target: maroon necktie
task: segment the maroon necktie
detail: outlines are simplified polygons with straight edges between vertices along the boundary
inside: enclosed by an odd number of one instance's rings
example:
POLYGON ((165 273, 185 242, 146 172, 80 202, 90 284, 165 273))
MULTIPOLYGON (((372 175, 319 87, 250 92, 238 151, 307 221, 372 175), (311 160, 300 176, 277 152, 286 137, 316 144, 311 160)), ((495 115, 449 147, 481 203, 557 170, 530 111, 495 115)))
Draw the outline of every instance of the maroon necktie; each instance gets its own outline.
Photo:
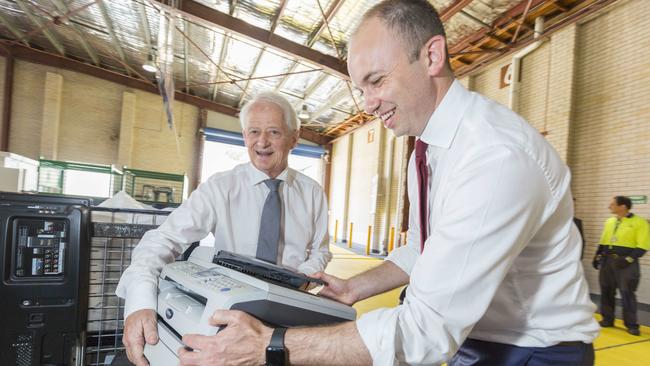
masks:
POLYGON ((427 199, 428 177, 428 171, 426 157, 426 152, 428 144, 419 139, 416 141, 415 154, 415 158, 417 174, 418 186, 419 210, 419 217, 421 244, 421 252, 423 251, 425 242, 428 236, 427 233, 427 219, 428 203, 427 199))

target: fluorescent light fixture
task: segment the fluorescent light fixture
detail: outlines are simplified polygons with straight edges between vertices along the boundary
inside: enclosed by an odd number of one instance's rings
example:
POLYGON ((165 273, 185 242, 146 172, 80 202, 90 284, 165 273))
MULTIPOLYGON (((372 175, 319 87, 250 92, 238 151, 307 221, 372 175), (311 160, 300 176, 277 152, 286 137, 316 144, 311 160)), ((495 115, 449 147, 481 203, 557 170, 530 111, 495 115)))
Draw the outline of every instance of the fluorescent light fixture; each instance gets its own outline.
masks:
POLYGON ((152 73, 157 71, 157 68, 155 64, 154 59, 152 55, 149 55, 148 58, 147 62, 142 65, 142 67, 145 71, 150 72, 152 73))

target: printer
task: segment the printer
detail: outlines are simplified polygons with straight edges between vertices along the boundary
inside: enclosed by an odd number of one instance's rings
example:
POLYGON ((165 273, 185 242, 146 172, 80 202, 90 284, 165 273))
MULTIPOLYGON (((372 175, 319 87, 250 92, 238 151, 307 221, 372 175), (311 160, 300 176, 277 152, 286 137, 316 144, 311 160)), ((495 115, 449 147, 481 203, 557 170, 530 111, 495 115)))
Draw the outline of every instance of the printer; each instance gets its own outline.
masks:
POLYGON ((333 324, 356 319, 356 312, 352 307, 294 288, 312 279, 284 268, 254 259, 222 251, 213 257, 213 247, 199 246, 192 253, 187 261, 177 261, 164 266, 159 279, 157 310, 159 341, 156 345, 146 345, 144 353, 152 366, 175 366, 179 363, 177 351, 184 346, 181 341, 182 335, 187 334, 215 335, 220 328, 209 325, 209 320, 216 309, 241 310, 272 326, 288 327, 333 324))

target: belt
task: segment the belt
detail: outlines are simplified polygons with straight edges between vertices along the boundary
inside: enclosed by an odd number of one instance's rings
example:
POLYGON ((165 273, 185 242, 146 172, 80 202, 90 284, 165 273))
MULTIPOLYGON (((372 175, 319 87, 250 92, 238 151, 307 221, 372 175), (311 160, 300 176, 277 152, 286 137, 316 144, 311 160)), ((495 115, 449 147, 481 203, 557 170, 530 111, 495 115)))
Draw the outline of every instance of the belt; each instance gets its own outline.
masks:
POLYGON ((578 346, 582 346, 586 344, 585 342, 579 341, 564 341, 566 342, 561 342, 555 345, 556 346, 565 346, 563 347, 570 346, 574 346, 572 347, 578 346))

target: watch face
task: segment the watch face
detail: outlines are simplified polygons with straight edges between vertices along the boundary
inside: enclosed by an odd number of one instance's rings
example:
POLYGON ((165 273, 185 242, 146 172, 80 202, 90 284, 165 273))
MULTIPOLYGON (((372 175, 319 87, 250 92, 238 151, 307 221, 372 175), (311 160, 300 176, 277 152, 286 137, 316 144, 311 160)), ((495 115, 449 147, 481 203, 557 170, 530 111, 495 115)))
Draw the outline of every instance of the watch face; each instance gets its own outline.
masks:
POLYGON ((276 347, 272 347, 270 346, 266 348, 266 366, 286 366, 286 353, 284 348, 276 347))

